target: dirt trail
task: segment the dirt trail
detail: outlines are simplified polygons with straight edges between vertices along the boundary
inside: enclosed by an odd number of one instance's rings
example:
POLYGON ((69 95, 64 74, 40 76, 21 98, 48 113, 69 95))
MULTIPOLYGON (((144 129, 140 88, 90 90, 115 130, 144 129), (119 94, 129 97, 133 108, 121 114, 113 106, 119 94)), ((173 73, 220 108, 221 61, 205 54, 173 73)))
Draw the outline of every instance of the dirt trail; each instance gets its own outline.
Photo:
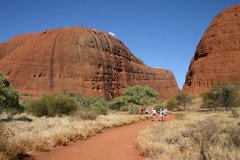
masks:
POLYGON ((145 121, 141 121, 133 124, 117 128, 109 129, 102 132, 102 133, 95 136, 91 137, 86 140, 81 140, 75 143, 69 145, 65 147, 63 146, 57 147, 53 149, 49 152, 40 154, 33 157, 36 160, 141 160, 145 159, 141 155, 140 151, 137 150, 136 139, 140 131, 151 125, 156 123, 161 124, 166 123, 174 119, 174 115, 168 115, 166 121, 162 122, 163 121, 151 121, 150 119, 145 121))

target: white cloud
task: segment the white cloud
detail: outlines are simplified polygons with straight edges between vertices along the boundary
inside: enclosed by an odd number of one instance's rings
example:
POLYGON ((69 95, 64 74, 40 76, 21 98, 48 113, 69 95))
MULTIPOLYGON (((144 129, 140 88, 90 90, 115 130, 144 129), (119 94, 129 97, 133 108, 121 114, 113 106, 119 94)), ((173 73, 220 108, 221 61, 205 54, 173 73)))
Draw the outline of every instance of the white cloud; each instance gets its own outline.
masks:
POLYGON ((116 36, 113 32, 109 32, 109 34, 115 37, 116 36))

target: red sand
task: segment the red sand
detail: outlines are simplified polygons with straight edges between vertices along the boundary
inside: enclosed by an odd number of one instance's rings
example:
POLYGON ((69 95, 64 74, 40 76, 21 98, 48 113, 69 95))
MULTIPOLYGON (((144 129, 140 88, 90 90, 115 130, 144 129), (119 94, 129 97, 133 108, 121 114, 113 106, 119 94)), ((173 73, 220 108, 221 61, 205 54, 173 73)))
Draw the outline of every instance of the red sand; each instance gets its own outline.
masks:
POLYGON ((145 158, 141 156, 141 152, 137 150, 136 139, 140 131, 151 125, 156 123, 161 124, 168 122, 174 119, 174 115, 168 115, 165 122, 159 121, 151 121, 150 119, 145 121, 141 121, 136 123, 121 127, 107 130, 103 131, 102 133, 95 136, 91 137, 86 140, 81 140, 77 142, 64 147, 64 146, 57 147, 53 149, 49 152, 40 154, 33 157, 36 160, 142 160, 145 158))

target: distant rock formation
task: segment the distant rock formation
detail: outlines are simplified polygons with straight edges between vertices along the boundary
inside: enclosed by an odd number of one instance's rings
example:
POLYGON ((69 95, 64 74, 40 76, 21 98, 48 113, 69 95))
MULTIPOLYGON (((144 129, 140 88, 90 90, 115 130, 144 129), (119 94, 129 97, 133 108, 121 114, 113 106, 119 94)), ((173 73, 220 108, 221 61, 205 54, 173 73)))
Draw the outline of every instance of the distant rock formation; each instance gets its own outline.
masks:
POLYGON ((240 80, 240 4, 232 6, 226 9, 216 16, 207 29, 205 33, 201 39, 198 45, 194 56, 191 61, 190 65, 189 70, 186 75, 186 80, 184 85, 183 90, 192 94, 198 95, 200 93, 204 91, 212 85, 214 81, 223 80, 240 80))
POLYGON ((15 36, 15 37, 8 41, 4 43, 0 43, 0 59, 2 58, 9 53, 15 49, 19 46, 25 43, 25 41, 32 37, 35 34, 29 33, 25 34, 23 34, 15 36))
POLYGON ((159 68, 152 68, 144 64, 140 59, 136 58, 122 42, 108 33, 102 32, 97 30, 84 27, 72 27, 66 28, 47 30, 39 33, 18 35, 11 40, 0 44, 0 71, 8 77, 12 85, 18 89, 21 94, 31 94, 35 96, 39 96, 43 93, 61 92, 71 92, 86 97, 94 97, 99 96, 109 100, 121 95, 124 88, 135 85, 149 86, 159 92, 160 98, 168 98, 176 94, 179 90, 174 76, 172 72, 168 70, 159 68))

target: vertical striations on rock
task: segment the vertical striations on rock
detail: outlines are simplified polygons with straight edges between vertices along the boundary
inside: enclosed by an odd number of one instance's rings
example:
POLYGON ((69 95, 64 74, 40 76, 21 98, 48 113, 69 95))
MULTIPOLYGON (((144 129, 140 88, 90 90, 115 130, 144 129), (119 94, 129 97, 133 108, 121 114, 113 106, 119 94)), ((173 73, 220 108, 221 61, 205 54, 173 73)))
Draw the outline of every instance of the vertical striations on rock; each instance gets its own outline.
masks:
POLYGON ((186 80, 184 85, 183 90, 192 94, 198 95, 200 93, 204 91, 212 85, 215 81, 222 80, 240 80, 240 3, 224 10, 219 14, 213 20, 205 32, 198 45, 194 56, 191 61, 188 71, 186 75, 186 80))
POLYGON ((10 41, 0 44, 0 55, 4 55, 0 60, 0 71, 7 75, 12 85, 18 89, 22 93, 38 96, 43 93, 60 92, 71 92, 86 97, 94 97, 99 96, 109 100, 121 95, 124 88, 135 85, 149 86, 159 92, 160 98, 168 98, 176 94, 179 90, 174 76, 171 71, 164 69, 151 68, 143 63, 140 59, 136 58, 122 42, 108 33, 102 32, 97 30, 84 27, 70 27, 58 29, 48 30, 39 33, 31 34, 31 38, 26 38, 16 47, 9 52, 2 52, 1 47, 7 43, 11 44, 10 41))

